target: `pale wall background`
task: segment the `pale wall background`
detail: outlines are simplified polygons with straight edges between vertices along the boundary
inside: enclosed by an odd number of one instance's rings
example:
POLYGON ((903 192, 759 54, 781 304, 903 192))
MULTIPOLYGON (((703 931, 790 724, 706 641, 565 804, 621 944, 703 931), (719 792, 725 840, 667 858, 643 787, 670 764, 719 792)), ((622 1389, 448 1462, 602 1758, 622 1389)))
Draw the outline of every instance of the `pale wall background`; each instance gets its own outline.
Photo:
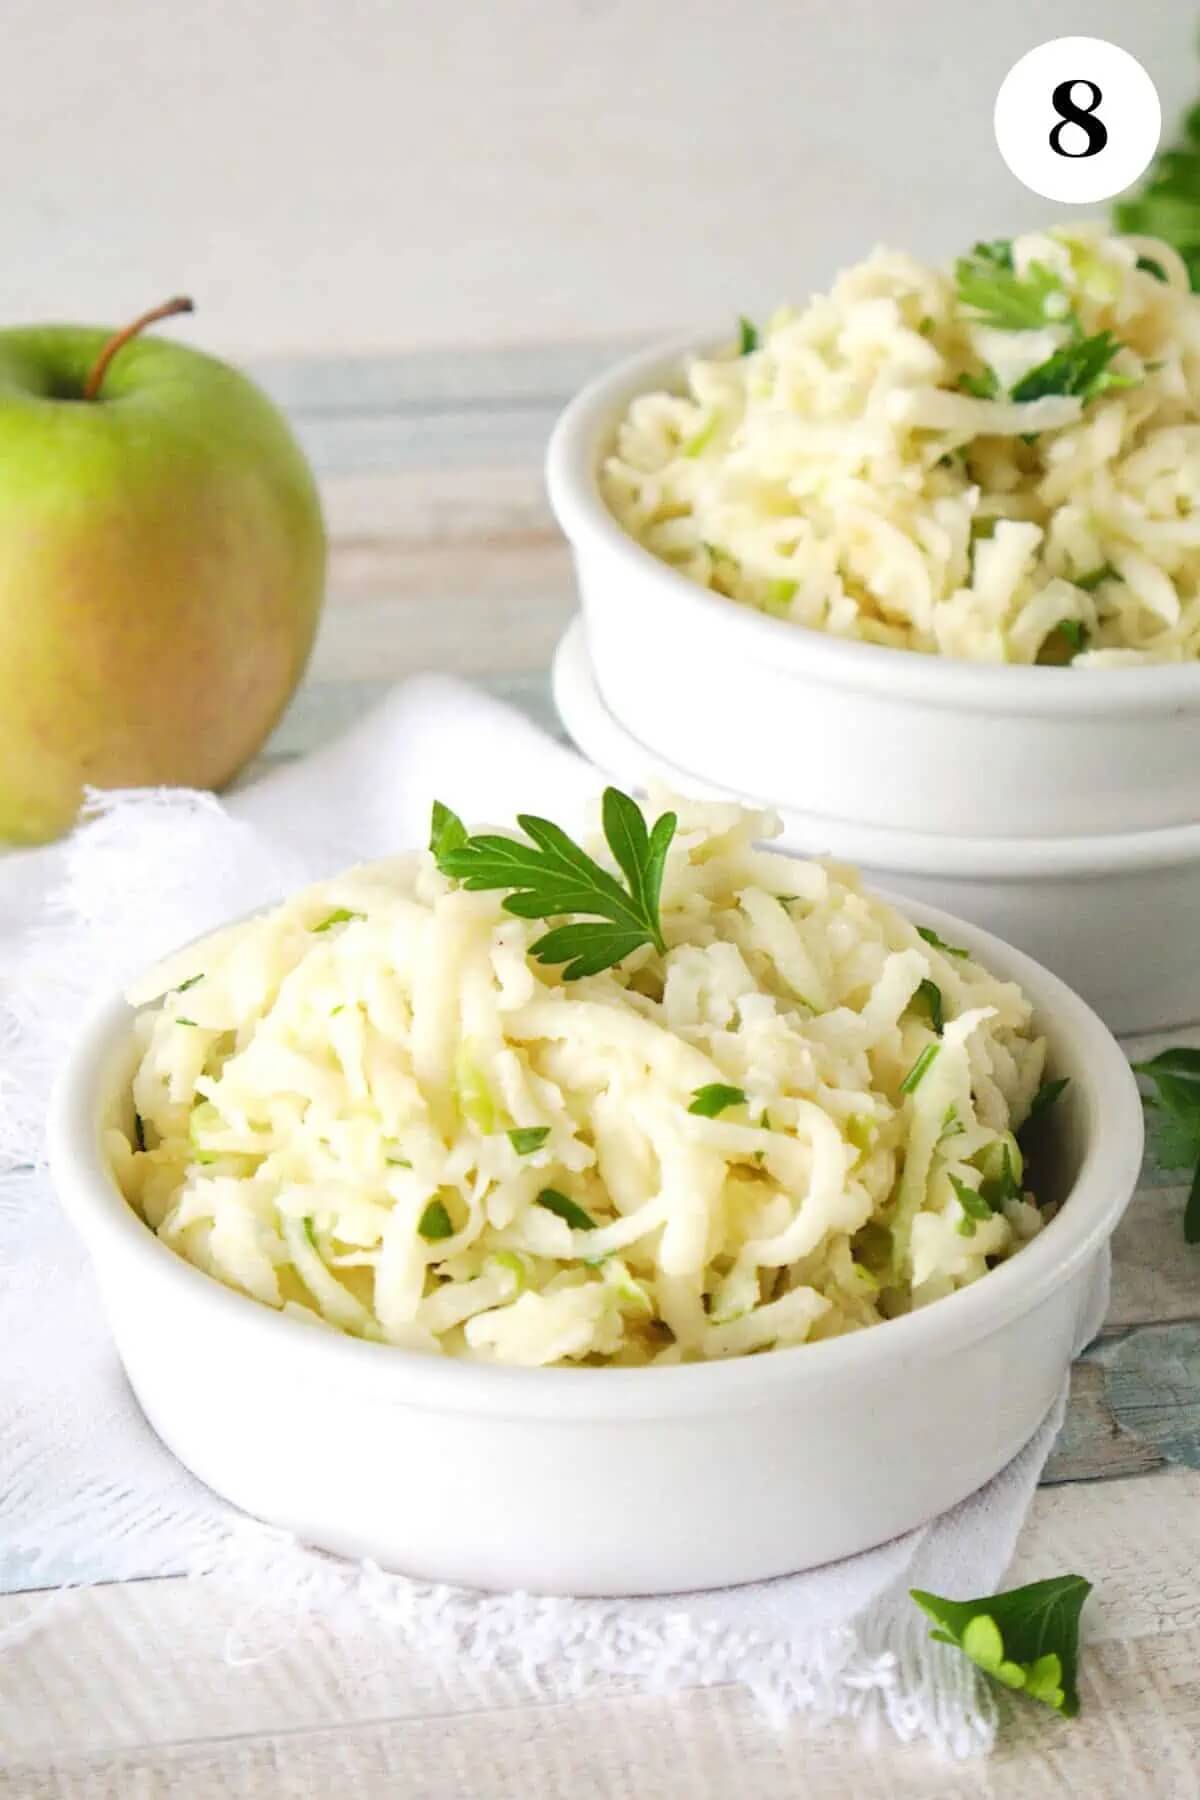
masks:
POLYGON ((1079 32, 1115 38, 1141 58, 1158 82, 1168 120, 1200 89, 1193 0, 740 0, 490 0, 12 0, 1 0, 0 166, 5 170, 0 320, 71 317, 113 322, 182 287, 202 308, 191 333, 215 348, 250 353, 570 339, 676 327, 798 296, 880 237, 936 253, 1040 219, 1045 209, 1006 173, 993 144, 990 112, 1001 76, 1022 51, 1051 36, 1079 32))

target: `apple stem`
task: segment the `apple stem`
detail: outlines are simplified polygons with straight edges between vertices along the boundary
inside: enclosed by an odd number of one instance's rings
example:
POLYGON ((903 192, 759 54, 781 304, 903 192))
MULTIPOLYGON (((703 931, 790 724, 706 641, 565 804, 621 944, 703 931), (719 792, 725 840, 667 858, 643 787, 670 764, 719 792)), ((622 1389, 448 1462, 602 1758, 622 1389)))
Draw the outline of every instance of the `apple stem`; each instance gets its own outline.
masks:
POLYGON ((194 309, 193 300, 184 296, 178 296, 144 313, 108 340, 101 351, 87 378, 82 396, 85 401, 93 401, 97 398, 111 362, 124 346, 147 327, 161 320, 184 313, 191 313, 194 309))

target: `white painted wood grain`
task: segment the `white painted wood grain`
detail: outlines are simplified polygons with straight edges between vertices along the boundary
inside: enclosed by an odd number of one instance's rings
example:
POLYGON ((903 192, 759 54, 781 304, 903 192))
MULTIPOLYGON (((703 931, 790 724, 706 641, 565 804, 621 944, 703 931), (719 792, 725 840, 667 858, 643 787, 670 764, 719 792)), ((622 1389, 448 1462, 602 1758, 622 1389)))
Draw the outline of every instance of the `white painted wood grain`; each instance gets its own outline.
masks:
MULTIPOLYGON (((727 1800, 798 1792, 840 1800, 976 1793, 1033 1800, 1068 1793, 1184 1800, 1198 1792, 1195 1748, 1200 1739, 1200 1613, 1193 1561, 1200 1474, 1179 1472, 1156 1480, 1073 1486, 1039 1493, 1011 1578, 1016 1582, 1073 1567, 1098 1579, 1082 1666, 1082 1717, 1067 1723, 1029 1703, 1005 1699, 1000 1747, 986 1768, 946 1768, 920 1750, 865 1750, 850 1730, 771 1732, 740 1690, 725 1688, 656 1700, 605 1682, 571 1703, 532 1694, 513 1674, 438 1673, 361 1625, 322 1619, 299 1637, 266 1610, 252 1627, 236 1630, 238 1601, 213 1585, 161 1580, 65 1596, 52 1627, 8 1656, 0 1712, 0 1795, 6 1800, 117 1800, 173 1794, 259 1797, 332 1793, 493 1800, 585 1800, 637 1795, 640 1800, 727 1800), (233 1664, 224 1659, 231 1646, 241 1657, 273 1646, 275 1653, 233 1664)), ((0 1632, 26 1602, 0 1599, 0 1632)))

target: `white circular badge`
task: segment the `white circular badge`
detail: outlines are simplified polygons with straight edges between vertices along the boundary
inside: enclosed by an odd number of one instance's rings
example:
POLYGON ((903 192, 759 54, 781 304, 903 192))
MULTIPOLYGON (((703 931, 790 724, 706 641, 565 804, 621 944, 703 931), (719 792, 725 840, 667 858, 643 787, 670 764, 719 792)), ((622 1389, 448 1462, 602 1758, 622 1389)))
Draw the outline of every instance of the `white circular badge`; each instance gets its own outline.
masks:
POLYGON ((1110 199, 1132 185, 1149 166, 1161 135, 1161 110, 1156 88, 1143 66, 1125 50, 1102 39, 1064 36, 1030 50, 1011 68, 999 90, 994 111, 994 133, 1003 159, 1016 178, 1041 197, 1058 203, 1093 204, 1110 199))

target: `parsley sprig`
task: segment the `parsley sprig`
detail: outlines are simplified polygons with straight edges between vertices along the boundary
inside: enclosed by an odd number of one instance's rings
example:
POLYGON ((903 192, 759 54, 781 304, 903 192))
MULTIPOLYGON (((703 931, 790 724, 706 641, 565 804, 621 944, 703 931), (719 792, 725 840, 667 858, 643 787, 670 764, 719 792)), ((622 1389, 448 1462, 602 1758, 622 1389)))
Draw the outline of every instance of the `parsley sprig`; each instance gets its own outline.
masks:
MULTIPOLYGON (((1156 160, 1140 193, 1117 201, 1113 208, 1113 224, 1119 232, 1160 238, 1176 249, 1187 267, 1193 290, 1200 287, 1200 105, 1194 106, 1185 117, 1182 138, 1156 160)), ((1162 271, 1149 259, 1141 259, 1139 266, 1161 277, 1162 271)))
POLYGON ((1184 1215, 1184 1238, 1188 1244, 1200 1244, 1200 1049, 1178 1047, 1163 1052, 1147 1062, 1134 1065, 1136 1072, 1147 1077, 1155 1086, 1156 1096, 1147 1096, 1146 1104, 1157 1112, 1159 1123, 1155 1146, 1157 1160, 1164 1169, 1193 1168, 1194 1172, 1184 1215))
POLYGON ((978 324, 1004 330, 1028 330, 1063 321, 1068 312, 1067 300, 1059 277, 1043 264, 1032 263, 1024 277, 1017 275, 1013 267, 1011 244, 1004 240, 976 244, 969 256, 957 259, 955 273, 959 303, 971 309, 978 324))
POLYGON ((1092 1584, 1076 1573, 1035 1582, 1003 1593, 958 1602, 921 1590, 911 1590, 912 1599, 935 1621, 934 1639, 957 1647, 992 1678, 1072 1718, 1078 1713, 1077 1669, 1080 1614, 1092 1584))
POLYGON ((602 815, 603 833, 627 886, 585 852, 556 825, 535 815, 519 815, 517 822, 530 843, 495 834, 470 835, 457 816, 439 802, 434 805, 430 846, 440 871, 472 891, 510 889, 503 907, 520 918, 545 920, 583 914, 586 920, 554 927, 531 946, 531 955, 544 964, 565 964, 563 980, 572 981, 610 968, 646 943, 665 954, 660 914, 660 896, 666 857, 678 823, 674 812, 661 815, 650 830, 637 803, 611 786, 603 792, 602 815))
POLYGON ((1105 330, 1065 345, 1020 378, 1010 390, 1010 398, 1017 402, 1026 402, 1053 395, 1080 398, 1085 404, 1107 391, 1136 385, 1134 378, 1114 373, 1108 365, 1124 346, 1111 332, 1105 330))

